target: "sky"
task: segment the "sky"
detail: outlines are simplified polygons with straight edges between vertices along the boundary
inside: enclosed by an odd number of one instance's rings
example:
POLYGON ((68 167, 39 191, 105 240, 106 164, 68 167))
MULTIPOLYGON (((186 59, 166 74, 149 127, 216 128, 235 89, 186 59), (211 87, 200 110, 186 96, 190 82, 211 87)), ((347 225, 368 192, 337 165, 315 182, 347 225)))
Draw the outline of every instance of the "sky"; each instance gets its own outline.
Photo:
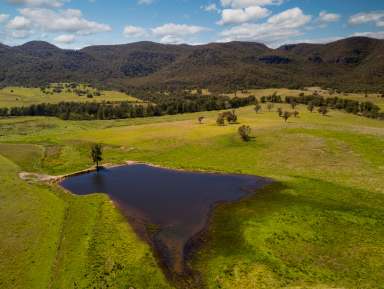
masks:
POLYGON ((64 48, 78 49, 92 45, 119 44, 141 41, 150 41, 173 44, 185 43, 195 45, 213 42, 244 41, 260 42, 272 47, 299 42, 324 43, 351 36, 366 36, 384 39, 384 0, 0 0, 0 42, 9 45, 19 45, 32 40, 43 40, 64 48))

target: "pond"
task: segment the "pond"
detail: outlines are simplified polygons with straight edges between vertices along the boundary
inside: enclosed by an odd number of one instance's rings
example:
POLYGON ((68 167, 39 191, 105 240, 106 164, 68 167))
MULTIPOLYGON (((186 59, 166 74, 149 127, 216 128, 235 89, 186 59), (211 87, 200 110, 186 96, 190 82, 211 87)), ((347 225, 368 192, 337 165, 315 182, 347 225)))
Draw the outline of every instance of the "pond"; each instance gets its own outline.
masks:
POLYGON ((184 268, 184 247, 189 240, 203 229, 207 223, 211 210, 216 203, 234 201, 239 199, 271 182, 271 180, 255 176, 190 172, 160 168, 142 164, 134 164, 113 168, 76 176, 70 177, 61 182, 61 186, 77 195, 85 195, 95 193, 106 193, 122 211, 139 233, 149 232, 147 228, 151 228, 151 244, 155 246, 156 252, 169 269, 176 272, 182 272, 184 268))

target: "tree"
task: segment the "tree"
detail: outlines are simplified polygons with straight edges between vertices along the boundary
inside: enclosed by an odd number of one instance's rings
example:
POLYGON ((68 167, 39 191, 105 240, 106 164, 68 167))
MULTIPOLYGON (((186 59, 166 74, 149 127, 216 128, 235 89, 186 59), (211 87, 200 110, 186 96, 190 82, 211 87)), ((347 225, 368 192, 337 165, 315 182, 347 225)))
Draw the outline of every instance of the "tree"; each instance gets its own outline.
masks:
POLYGON ((293 113, 293 114, 296 119, 299 115, 299 112, 295 110, 293 113))
POLYGON ((327 106, 321 106, 318 110, 319 113, 324 116, 327 115, 328 111, 329 113, 327 106))
POLYGON ((250 141, 251 137, 251 130, 250 126, 244 125, 243 125, 239 127, 238 132, 242 140, 247 142, 250 141))
POLYGON ((296 101, 292 100, 291 99, 290 104, 293 110, 294 109, 295 109, 297 105, 296 101))
POLYGON ((309 102, 307 107, 308 111, 313 112, 314 108, 314 106, 312 102, 309 102))
POLYGON ((258 113, 261 111, 262 107, 259 103, 257 103, 254 108, 255 112, 258 113))
POLYGON ((283 111, 281 107, 280 106, 277 110, 279 118, 280 117, 284 116, 283 115, 283 111))
POLYGON ((274 107, 273 103, 268 103, 267 106, 268 111, 270 112, 273 108, 274 107))
POLYGON ((98 172, 99 170, 99 162, 101 162, 103 160, 102 155, 103 151, 102 146, 101 144, 93 144, 91 150, 91 155, 92 161, 96 164, 96 168, 98 172))
POLYGON ((282 117, 285 121, 286 123, 287 121, 292 115, 290 112, 286 111, 284 111, 282 117))
POLYGON ((225 124, 225 119, 223 114, 221 112, 218 116, 216 121, 217 125, 222 126, 225 124))
POLYGON ((204 116, 200 116, 199 118, 198 116, 198 120, 199 124, 203 124, 202 123, 205 117, 204 116))

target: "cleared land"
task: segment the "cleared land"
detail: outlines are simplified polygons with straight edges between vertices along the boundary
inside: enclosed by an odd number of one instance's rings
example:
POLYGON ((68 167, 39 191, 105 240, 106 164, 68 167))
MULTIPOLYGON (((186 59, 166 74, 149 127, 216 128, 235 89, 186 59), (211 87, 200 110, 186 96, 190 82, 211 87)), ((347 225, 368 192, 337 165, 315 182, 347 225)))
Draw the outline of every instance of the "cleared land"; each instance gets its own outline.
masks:
POLYGON ((76 197, 46 185, 21 181, 17 176, 18 171, 31 171, 58 175, 90 167, 89 148, 92 143, 101 142, 105 145, 105 162, 118 163, 128 160, 145 161, 174 168, 197 169, 250 174, 275 178, 279 182, 250 198, 235 204, 219 206, 214 215, 211 228, 204 237, 207 241, 189 263, 200 272, 207 288, 367 288, 383 288, 384 280, 384 188, 384 122, 335 111, 326 116, 308 112, 304 106, 298 106, 300 118, 292 118, 286 123, 274 112, 267 112, 263 104, 263 113, 256 114, 251 106, 237 110, 240 124, 220 127, 215 123, 218 112, 178 115, 155 118, 108 121, 78 122, 39 117, 0 119, 0 230, 5 233, 0 235, 0 288, 86 288, 91 284, 97 288, 171 288, 157 265, 148 245, 137 238, 131 228, 104 195, 76 197), (249 143, 241 142, 236 130, 241 123, 250 125, 255 138, 249 143), (197 117, 202 115, 206 117, 203 124, 198 124, 197 117))
MULTIPOLYGON (((138 99, 121 92, 113 91, 101 91, 101 96, 93 96, 93 98, 87 98, 87 95, 79 96, 74 92, 68 92, 64 90, 60 93, 54 93, 51 89, 49 94, 44 94, 40 88, 9 87, 5 87, 7 88, 0 89, 0 107, 28 106, 33 104, 48 103, 71 102, 92 102, 113 101, 111 102, 120 101, 126 101, 135 102, 140 101, 138 99)), ((92 93, 96 90, 81 85, 80 87, 83 89, 89 89, 92 93)))

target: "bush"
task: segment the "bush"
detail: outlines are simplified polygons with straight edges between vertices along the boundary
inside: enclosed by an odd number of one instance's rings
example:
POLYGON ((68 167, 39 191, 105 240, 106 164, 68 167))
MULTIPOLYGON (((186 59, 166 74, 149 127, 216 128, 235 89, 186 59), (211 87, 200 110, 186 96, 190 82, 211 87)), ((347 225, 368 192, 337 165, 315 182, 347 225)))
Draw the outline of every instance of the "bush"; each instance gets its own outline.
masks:
POLYGON ((223 115, 224 114, 219 114, 216 121, 217 125, 222 126, 225 124, 225 119, 223 115))
POLYGON ((327 106, 321 106, 318 110, 319 113, 324 116, 327 115, 328 111, 328 110, 327 106))
POLYGON ((251 140, 251 130, 250 126, 244 125, 243 125, 239 127, 238 132, 242 140, 247 142, 251 140))

